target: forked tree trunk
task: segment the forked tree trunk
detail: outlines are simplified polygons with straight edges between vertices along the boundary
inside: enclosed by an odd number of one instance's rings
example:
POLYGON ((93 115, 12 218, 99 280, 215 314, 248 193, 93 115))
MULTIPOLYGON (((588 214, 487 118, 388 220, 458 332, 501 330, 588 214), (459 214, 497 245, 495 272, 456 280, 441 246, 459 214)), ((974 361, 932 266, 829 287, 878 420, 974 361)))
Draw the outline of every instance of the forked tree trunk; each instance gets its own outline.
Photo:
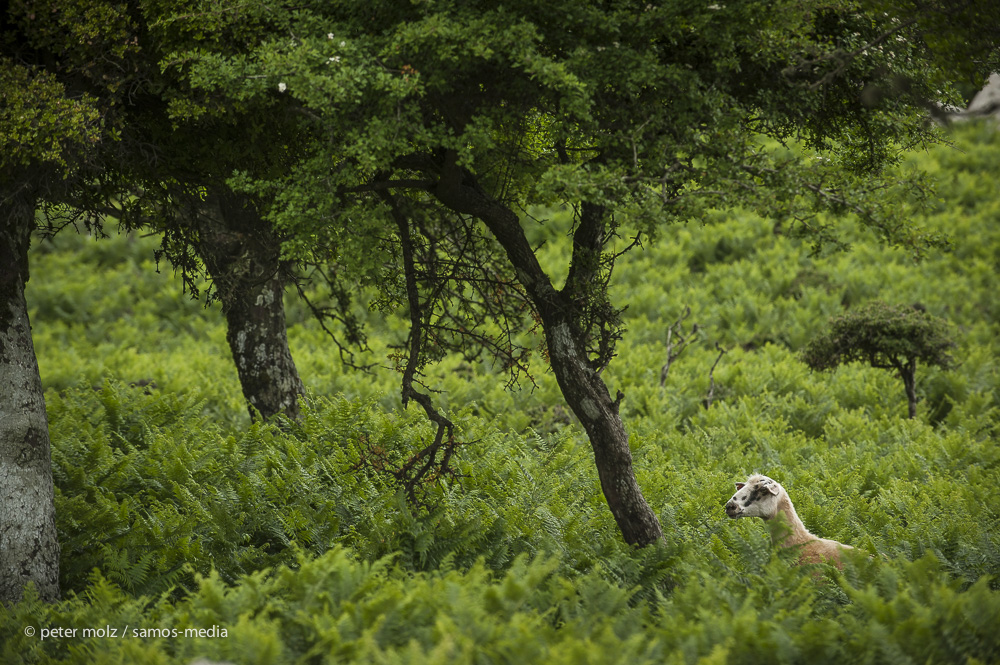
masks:
POLYGON ((663 540, 662 529, 655 514, 645 499, 635 477, 627 434, 618 412, 618 405, 612 398, 601 376, 590 366, 583 341, 574 335, 573 317, 581 315, 574 302, 586 292, 588 282, 594 277, 603 238, 602 225, 603 210, 592 207, 593 214, 583 221, 574 236, 574 258, 564 291, 557 291, 539 263, 514 211, 488 196, 475 185, 469 174, 456 165, 453 155, 442 170, 440 180, 431 192, 443 203, 456 212, 474 216, 482 220, 503 248, 520 282, 533 302, 542 319, 551 365, 565 399, 584 427, 592 447, 603 493, 625 541, 631 545, 644 546, 663 540))
POLYGON ((269 226, 250 205, 231 194, 209 196, 199 216, 197 251, 206 265, 218 294, 227 323, 227 338, 251 416, 268 420, 281 413, 294 420, 300 417, 299 399, 305 391, 289 348, 283 299, 284 285, 281 277, 280 244, 269 226))
POLYGON ((56 530, 50 444, 43 392, 33 345, 24 291, 28 276, 28 249, 34 221, 34 202, 26 198, 4 197, 2 217, 0 221, 0 603, 13 603, 21 600, 27 582, 33 582, 43 600, 56 600, 59 596, 59 547, 56 530))

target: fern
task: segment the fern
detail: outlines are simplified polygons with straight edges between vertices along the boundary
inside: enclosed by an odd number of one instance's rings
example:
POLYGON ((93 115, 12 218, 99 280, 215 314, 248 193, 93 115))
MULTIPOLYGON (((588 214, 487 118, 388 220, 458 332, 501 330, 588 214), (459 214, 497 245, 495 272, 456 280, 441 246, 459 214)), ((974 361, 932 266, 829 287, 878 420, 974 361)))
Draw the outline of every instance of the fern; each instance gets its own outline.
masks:
MULTIPOLYGON (((604 378, 627 393, 622 406, 637 476, 664 527, 666 543, 637 552, 623 545, 600 492, 589 443, 561 402, 553 376, 540 372, 536 392, 505 392, 490 368, 449 357, 424 377, 456 411, 449 414, 470 443, 455 459, 462 476, 429 487, 430 508, 407 507, 390 481, 358 463, 376 446, 386 462, 405 460, 430 433, 420 416, 401 411, 392 374, 350 375, 331 363, 322 337, 290 300, 291 337, 304 379, 315 388, 299 422, 282 429, 247 422, 218 311, 189 304, 166 279, 141 265, 143 240, 109 239, 105 245, 72 237, 36 249, 29 295, 49 413, 65 601, 45 606, 29 591, 23 604, 0 608, 0 662, 324 662, 508 662, 693 663, 761 659, 776 663, 911 662, 993 662, 1000 651, 1000 516, 993 495, 1000 480, 999 304, 995 297, 997 133, 967 126, 954 136, 961 148, 908 157, 940 171, 946 207, 925 223, 954 233, 954 250, 915 265, 901 252, 876 246, 845 221, 856 251, 809 258, 807 246, 775 230, 773 222, 740 212, 713 212, 711 226, 672 228, 670 242, 654 243, 619 266, 630 331, 604 378), (832 374, 811 373, 796 353, 846 306, 876 299, 923 303, 962 330, 953 371, 924 373, 921 419, 900 418, 894 377, 845 365, 832 374), (760 523, 728 521, 721 509, 735 482, 755 470, 780 478, 810 530, 857 546, 843 568, 802 570, 773 548, 760 523), (671 369, 668 391, 658 385, 666 329, 681 303, 690 304, 701 328, 732 349, 714 375, 729 391, 707 411, 702 404, 715 354, 710 343, 695 343, 671 369), (108 625, 227 628, 226 639, 27 639, 23 627, 108 625), (148 376, 159 388, 129 385, 148 376)), ((380 359, 400 334, 393 326, 362 310, 372 327, 373 356, 380 359)), ((567 245, 552 237, 541 253, 556 257, 567 245)), ((554 210, 553 224, 570 225, 571 215, 554 210)))

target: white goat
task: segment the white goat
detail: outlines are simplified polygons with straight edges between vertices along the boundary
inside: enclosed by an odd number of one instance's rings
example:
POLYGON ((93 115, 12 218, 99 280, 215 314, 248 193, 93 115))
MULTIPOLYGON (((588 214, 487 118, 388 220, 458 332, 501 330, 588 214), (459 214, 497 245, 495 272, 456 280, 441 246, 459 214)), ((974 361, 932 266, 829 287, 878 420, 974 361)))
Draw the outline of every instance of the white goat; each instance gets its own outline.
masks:
POLYGON ((737 491, 724 507, 729 518, 760 517, 766 522, 774 545, 785 547, 799 547, 798 564, 829 562, 840 568, 840 550, 854 548, 833 540, 820 538, 808 531, 798 516, 786 491, 779 483, 763 475, 756 474, 750 476, 745 483, 736 483, 737 491))

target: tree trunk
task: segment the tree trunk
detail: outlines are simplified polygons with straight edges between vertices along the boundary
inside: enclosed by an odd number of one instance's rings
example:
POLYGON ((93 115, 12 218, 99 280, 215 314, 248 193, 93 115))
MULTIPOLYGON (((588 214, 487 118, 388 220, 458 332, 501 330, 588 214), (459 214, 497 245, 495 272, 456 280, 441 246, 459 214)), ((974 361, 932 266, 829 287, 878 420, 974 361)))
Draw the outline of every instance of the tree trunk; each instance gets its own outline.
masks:
POLYGON ((663 539, 662 529, 655 514, 644 498, 634 473, 626 430, 618 412, 619 402, 612 400, 603 379, 587 365, 582 352, 573 341, 568 322, 546 322, 548 315, 542 314, 551 365, 564 398, 585 429, 593 451, 603 493, 625 541, 631 545, 644 546, 663 539))
POLYGON ((487 195, 477 187, 469 174, 456 165, 452 155, 442 169, 440 180, 431 192, 453 211, 474 216, 483 221, 503 248, 518 278, 541 316, 552 367, 566 402, 582 423, 592 447, 603 493, 625 541, 631 545, 645 546, 663 539, 662 529, 655 514, 646 501, 634 475, 627 434, 618 411, 618 402, 611 399, 607 386, 588 361, 583 335, 576 333, 580 311, 574 303, 590 285, 597 269, 603 234, 601 229, 603 209, 590 206, 574 236, 574 254, 567 285, 563 291, 556 291, 547 275, 541 267, 514 211, 487 195))
POLYGON ((917 398, 915 385, 916 363, 916 359, 912 359, 904 366, 900 367, 899 372, 904 383, 908 404, 908 412, 910 420, 916 418, 917 414, 917 398))
POLYGON ((289 348, 283 300, 284 284, 281 276, 280 243, 270 227, 253 208, 238 197, 228 194, 211 194, 199 212, 197 249, 211 276, 227 321, 227 337, 252 419, 258 414, 266 421, 281 413, 294 420, 300 418, 299 399, 305 391, 289 348))
POLYGON ((42 599, 49 601, 59 598, 59 548, 56 529, 50 444, 43 392, 32 340, 24 291, 28 276, 28 249, 34 221, 34 202, 27 197, 10 196, 4 199, 4 215, 0 225, 0 375, 3 384, 0 388, 0 603, 13 603, 21 600, 26 583, 33 581, 42 599))

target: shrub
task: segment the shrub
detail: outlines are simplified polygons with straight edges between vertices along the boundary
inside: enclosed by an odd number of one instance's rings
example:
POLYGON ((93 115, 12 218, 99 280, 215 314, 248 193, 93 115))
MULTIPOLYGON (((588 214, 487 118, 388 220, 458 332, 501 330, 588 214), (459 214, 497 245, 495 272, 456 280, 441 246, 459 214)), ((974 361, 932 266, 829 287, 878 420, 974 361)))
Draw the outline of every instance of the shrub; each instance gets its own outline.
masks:
POLYGON ((944 368, 952 367, 954 363, 948 351, 955 346, 948 333, 947 321, 928 314, 922 306, 893 306, 880 301, 875 301, 830 321, 830 331, 812 340, 802 353, 803 360, 814 370, 830 370, 844 363, 864 362, 875 368, 894 370, 903 381, 908 401, 910 419, 916 417, 916 397, 915 378, 917 362, 944 368))

